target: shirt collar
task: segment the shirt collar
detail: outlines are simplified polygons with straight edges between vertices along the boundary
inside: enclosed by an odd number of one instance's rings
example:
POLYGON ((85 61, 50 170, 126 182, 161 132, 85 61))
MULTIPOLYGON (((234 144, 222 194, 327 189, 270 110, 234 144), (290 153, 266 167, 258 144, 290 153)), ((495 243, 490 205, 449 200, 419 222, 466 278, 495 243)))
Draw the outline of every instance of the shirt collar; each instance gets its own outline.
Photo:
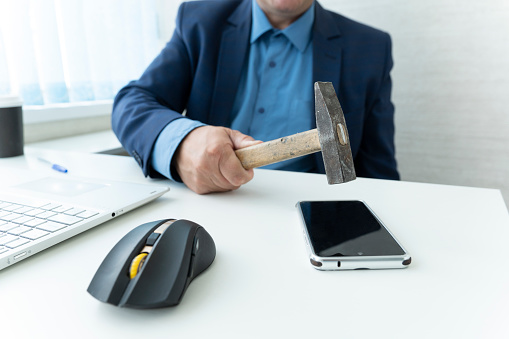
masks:
MULTIPOLYGON (((315 3, 313 2, 309 9, 297 20, 280 32, 286 36, 292 44, 296 46, 302 53, 306 48, 311 39, 311 33, 314 22, 314 13, 315 3)), ((252 0, 252 25, 250 42, 253 43, 267 31, 275 30, 271 25, 261 8, 259 6, 256 0, 252 0)))

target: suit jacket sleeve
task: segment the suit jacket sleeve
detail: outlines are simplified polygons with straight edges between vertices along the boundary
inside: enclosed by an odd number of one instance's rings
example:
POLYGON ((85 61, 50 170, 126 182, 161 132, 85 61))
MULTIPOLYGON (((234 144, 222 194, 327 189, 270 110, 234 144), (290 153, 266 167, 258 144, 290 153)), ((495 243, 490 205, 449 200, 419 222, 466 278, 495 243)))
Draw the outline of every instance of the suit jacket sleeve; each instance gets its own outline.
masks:
POLYGON ((181 35, 182 18, 185 8, 185 3, 179 9, 176 22, 176 28, 172 38, 162 51, 148 67, 139 80, 133 81, 119 91, 114 101, 112 116, 112 126, 113 130, 124 147, 136 160, 143 170, 144 176, 160 176, 157 172, 150 167, 150 158, 154 144, 159 134, 168 123, 183 117, 182 113, 186 106, 192 80, 191 62, 181 35))

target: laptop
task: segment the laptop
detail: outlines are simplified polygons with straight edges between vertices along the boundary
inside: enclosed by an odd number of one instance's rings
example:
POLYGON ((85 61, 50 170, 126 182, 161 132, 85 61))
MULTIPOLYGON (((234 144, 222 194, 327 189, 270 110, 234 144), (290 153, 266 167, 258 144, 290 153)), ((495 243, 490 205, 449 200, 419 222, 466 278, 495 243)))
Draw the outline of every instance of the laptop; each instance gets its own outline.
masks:
POLYGON ((74 177, 67 174, 49 174, 36 171, 0 168, 0 177, 10 179, 0 182, 0 270, 19 262, 49 247, 143 205, 159 197, 170 189, 166 186, 105 180, 74 177))

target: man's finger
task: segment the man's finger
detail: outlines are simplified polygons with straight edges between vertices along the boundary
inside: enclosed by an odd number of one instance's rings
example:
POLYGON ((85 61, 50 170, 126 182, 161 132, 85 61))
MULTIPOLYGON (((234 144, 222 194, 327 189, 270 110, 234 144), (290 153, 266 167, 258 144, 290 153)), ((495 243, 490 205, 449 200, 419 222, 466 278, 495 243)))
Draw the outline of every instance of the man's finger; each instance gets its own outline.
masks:
POLYGON ((219 168, 221 173, 227 181, 231 184, 235 186, 240 186, 252 180, 254 173, 252 169, 248 170, 244 169, 239 160, 232 149, 226 156, 219 164, 219 168))

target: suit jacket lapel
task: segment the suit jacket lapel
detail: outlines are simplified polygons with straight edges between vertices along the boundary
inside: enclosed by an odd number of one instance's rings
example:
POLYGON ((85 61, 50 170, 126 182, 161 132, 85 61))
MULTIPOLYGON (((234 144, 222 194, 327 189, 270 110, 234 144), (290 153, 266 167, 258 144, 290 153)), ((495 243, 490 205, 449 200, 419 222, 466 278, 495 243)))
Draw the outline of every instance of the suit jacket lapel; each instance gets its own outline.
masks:
POLYGON ((315 8, 315 17, 313 33, 313 83, 317 81, 328 82, 332 82, 339 99, 339 86, 341 66, 341 47, 339 42, 341 34, 339 29, 330 14, 325 10, 316 1, 315 8))
MULTIPOLYGON (((317 81, 328 82, 332 82, 338 97, 340 99, 339 89, 341 66, 341 52, 340 39, 341 33, 339 29, 330 14, 326 11, 316 1, 315 6, 315 17, 313 33, 313 83, 317 81)), ((314 153, 318 173, 325 173, 322 152, 314 153)))
POLYGON ((209 123, 213 125, 225 126, 228 122, 230 112, 231 112, 246 55, 249 45, 249 41, 251 26, 251 1, 246 0, 242 2, 229 18, 225 29, 222 35, 218 58, 217 72, 215 86, 209 118, 209 123))

